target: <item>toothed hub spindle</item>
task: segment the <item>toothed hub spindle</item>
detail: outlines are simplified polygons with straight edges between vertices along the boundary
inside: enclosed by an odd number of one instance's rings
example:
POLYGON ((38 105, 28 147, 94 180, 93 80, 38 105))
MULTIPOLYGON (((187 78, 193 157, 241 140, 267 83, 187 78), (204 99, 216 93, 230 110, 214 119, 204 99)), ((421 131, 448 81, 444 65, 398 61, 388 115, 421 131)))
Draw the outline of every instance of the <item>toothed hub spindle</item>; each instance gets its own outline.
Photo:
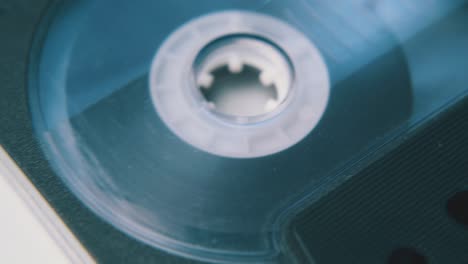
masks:
POLYGON ((204 49, 196 60, 195 65, 197 84, 209 109, 213 111, 224 115, 241 119, 245 117, 258 117, 269 114, 285 101, 289 93, 292 80, 291 66, 288 60, 279 49, 266 41, 256 38, 244 36, 232 36, 215 41, 204 49))

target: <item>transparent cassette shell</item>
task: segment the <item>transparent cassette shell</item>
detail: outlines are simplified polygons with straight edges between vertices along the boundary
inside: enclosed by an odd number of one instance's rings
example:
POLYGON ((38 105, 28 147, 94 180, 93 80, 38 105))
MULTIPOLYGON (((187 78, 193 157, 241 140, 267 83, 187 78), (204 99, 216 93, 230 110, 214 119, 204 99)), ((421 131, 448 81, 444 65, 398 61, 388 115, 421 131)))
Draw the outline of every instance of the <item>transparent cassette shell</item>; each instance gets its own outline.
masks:
POLYGON ((39 48, 31 55, 37 57, 30 86, 30 99, 35 131, 54 170, 81 201, 103 219, 129 235, 156 248, 186 257, 218 263, 262 262, 267 263, 289 262, 293 257, 284 241, 283 233, 290 219, 310 202, 319 198, 349 176, 338 173, 395 137, 415 127, 433 113, 466 93, 467 78, 462 61, 454 59, 453 52, 466 56, 468 47, 463 41, 428 42, 426 37, 429 32, 447 40, 455 37, 446 32, 426 30, 461 4, 456 1, 417 2, 421 12, 409 11, 394 1, 381 1, 371 6, 367 1, 334 3, 299 0, 289 1, 205 1, 142 1, 137 4, 124 1, 75 2, 62 5, 44 26, 46 34, 38 36, 39 48), (156 52, 170 35, 183 25, 199 18, 227 11, 254 13, 281 21, 308 38, 322 55, 329 74, 330 90, 326 110, 317 125, 297 143, 278 151, 246 158, 217 155, 192 146, 171 131, 155 110, 149 82, 151 65, 156 52), (438 71, 441 62, 451 66, 451 72, 438 71))

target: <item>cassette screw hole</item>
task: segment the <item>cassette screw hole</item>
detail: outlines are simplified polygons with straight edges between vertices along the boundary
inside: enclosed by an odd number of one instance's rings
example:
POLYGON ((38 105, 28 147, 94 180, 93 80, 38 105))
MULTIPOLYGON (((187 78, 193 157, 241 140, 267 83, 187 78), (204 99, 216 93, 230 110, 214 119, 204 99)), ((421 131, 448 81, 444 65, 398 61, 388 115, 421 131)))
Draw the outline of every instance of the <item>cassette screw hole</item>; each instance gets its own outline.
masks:
POLYGON ((395 250, 394 250, 390 256, 388 260, 388 264, 427 264, 428 262, 425 256, 422 255, 414 249, 410 248, 399 248, 395 250))
POLYGON ((447 205, 447 209, 449 216, 459 223, 467 227, 468 227, 468 191, 463 191, 457 193, 448 200, 447 205))

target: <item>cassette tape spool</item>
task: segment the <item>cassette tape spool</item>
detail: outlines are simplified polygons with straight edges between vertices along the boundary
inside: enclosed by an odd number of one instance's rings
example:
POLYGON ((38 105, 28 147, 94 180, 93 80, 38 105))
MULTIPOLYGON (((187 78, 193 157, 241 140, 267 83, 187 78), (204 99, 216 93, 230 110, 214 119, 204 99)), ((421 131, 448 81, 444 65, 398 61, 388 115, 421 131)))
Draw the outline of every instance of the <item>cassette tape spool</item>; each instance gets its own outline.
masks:
MULTIPOLYGON (((289 257, 282 240, 282 228, 301 206, 300 200, 329 180, 335 170, 369 148, 378 139, 403 126, 410 116, 413 103, 409 69, 399 40, 379 17, 370 15, 365 31, 344 34, 329 30, 327 17, 334 15, 324 8, 318 17, 311 5, 304 1, 204 1, 189 4, 185 1, 144 1, 138 4, 121 1, 74 2, 60 5, 44 26, 48 29, 37 40, 30 92, 31 107, 36 133, 54 170, 78 198, 96 214, 130 236, 159 249, 191 258, 216 262, 281 262, 289 257), (211 93, 223 81, 235 86, 253 80, 264 90, 273 88, 270 97, 262 93, 249 109, 240 109, 221 102, 211 93)), ((247 95, 237 97, 246 100, 253 99, 247 95)))
POLYGON ((195 146, 215 155, 238 158, 251 158, 273 154, 294 145, 310 132, 322 117, 328 102, 329 90, 329 80, 327 68, 318 50, 305 36, 278 20, 263 15, 237 11, 239 12, 223 12, 200 18, 189 23, 177 31, 163 44, 154 61, 150 76, 152 98, 160 116, 173 132, 195 146), (270 86, 275 89, 273 97, 263 101, 252 101, 252 105, 260 104, 259 108, 240 107, 237 111, 235 104, 229 108, 229 98, 225 99, 214 98, 218 103, 207 100, 197 89, 212 90, 232 85, 235 97, 244 102, 254 96, 248 94, 244 97, 235 94, 240 89, 235 86, 236 78, 240 78, 241 87, 248 87, 244 74, 252 70, 255 72, 253 82, 261 82, 265 90, 270 86), (224 75, 232 75, 232 84, 220 73, 224 70, 229 72, 224 75), (261 39, 267 39, 280 47, 276 47, 261 39), (224 84, 215 84, 224 80, 224 84), (193 99, 187 99, 192 94, 193 99))

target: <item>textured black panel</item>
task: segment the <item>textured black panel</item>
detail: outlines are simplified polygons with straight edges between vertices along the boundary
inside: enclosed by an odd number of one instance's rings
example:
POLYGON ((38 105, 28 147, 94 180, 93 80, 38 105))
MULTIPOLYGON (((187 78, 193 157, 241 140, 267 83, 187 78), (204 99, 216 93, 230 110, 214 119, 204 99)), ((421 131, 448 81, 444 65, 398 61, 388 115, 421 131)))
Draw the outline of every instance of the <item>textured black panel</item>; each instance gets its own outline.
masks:
MULTIPOLYGON (((390 257, 398 248, 410 248, 427 259, 428 263, 453 264, 468 263, 468 227, 457 221, 449 213, 448 201, 458 193, 468 189, 468 97, 455 106, 435 118, 425 126, 415 131, 403 143, 388 154, 354 176, 352 180, 341 186, 323 198, 300 215, 293 224, 296 241, 317 264, 351 263, 362 264, 394 263, 390 257)), ((459 199, 455 207, 462 212, 464 207, 468 207, 468 203, 463 204, 463 199, 459 199)))

